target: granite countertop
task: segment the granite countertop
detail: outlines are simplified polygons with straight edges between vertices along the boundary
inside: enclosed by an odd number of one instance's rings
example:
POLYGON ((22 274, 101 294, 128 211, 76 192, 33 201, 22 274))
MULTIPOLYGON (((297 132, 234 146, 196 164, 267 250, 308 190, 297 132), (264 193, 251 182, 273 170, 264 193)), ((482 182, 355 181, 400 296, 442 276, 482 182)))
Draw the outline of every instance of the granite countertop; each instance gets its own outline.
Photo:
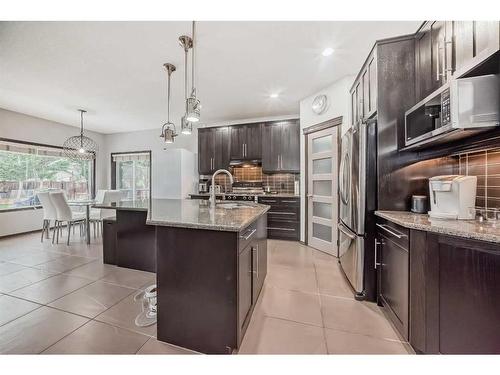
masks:
POLYGON ((430 218, 427 214, 416 214, 411 212, 401 211, 375 211, 375 215, 386 219, 397 224, 407 228, 420 230, 442 234, 492 242, 496 243, 500 243, 500 221, 497 225, 486 222, 480 223, 474 220, 461 220, 439 219, 430 218))
MULTIPOLYGON (((260 194, 252 194, 250 195, 255 195, 259 197, 272 197, 291 198, 300 198, 300 196, 298 195, 293 194, 289 193, 264 193, 260 194)), ((190 198, 192 196, 198 196, 209 197, 211 193, 192 193, 194 194, 189 194, 190 198)), ((233 194, 229 192, 227 193, 217 193, 216 196, 233 195, 233 194)))
MULTIPOLYGON (((94 205, 98 208, 107 208, 119 210, 144 211, 148 211, 146 223, 152 225, 201 229, 239 232, 267 212, 271 207, 255 203, 245 202, 238 202, 239 207, 231 209, 223 208, 219 205, 214 209, 209 207, 205 201, 186 199, 153 199, 150 200, 123 201, 106 205, 94 205)), ((234 202, 224 202, 227 204, 234 204, 234 202)))

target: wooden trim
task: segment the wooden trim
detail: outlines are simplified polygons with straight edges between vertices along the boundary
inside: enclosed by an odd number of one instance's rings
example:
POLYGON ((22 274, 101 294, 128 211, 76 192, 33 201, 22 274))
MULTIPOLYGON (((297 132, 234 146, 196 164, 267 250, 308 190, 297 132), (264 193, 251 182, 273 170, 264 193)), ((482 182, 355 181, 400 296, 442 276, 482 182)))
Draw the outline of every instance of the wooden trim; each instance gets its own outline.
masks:
POLYGON ((323 122, 318 124, 312 125, 308 127, 303 129, 303 134, 306 135, 315 132, 330 128, 332 127, 341 125, 343 122, 343 116, 339 116, 332 119, 323 122))

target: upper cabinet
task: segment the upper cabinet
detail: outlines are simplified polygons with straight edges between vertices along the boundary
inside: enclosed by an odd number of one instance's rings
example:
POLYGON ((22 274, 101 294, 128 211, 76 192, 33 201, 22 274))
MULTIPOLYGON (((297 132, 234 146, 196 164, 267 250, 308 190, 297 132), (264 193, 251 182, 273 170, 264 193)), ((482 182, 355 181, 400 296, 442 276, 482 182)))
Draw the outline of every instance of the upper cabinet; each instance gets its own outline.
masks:
POLYGON ((416 33, 415 43, 416 103, 426 97, 453 78, 458 78, 466 74, 500 49, 500 41, 499 21, 428 21, 416 33))
POLYGON ((219 169, 227 169, 229 166, 229 127, 215 127, 211 128, 202 128, 198 130, 198 170, 200 174, 210 174, 219 169))
POLYGON ((300 125, 298 120, 292 120, 288 121, 284 121, 264 124, 263 129, 262 166, 263 172, 281 172, 298 173, 300 170, 300 149, 299 145, 300 139, 300 125))
POLYGON ((377 111, 377 79, 376 56, 376 50, 374 49, 366 61, 357 77, 350 94, 351 94, 351 125, 353 125, 364 121, 372 116, 377 111))
POLYGON ((230 156, 231 159, 261 159, 262 155, 262 124, 250 124, 246 125, 236 125, 230 127, 230 139, 231 137, 230 156))

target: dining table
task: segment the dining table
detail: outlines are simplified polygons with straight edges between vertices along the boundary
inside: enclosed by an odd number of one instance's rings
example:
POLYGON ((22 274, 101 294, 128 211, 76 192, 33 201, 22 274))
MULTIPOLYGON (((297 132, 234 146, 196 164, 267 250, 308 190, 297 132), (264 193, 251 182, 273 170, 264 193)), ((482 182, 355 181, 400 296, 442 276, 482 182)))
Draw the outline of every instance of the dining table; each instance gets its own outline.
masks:
POLYGON ((76 200, 68 201, 68 205, 70 206, 77 207, 85 207, 85 213, 86 211, 85 220, 85 237, 87 245, 91 244, 90 243, 90 208, 95 205, 97 201, 93 199, 89 199, 91 200, 76 200))

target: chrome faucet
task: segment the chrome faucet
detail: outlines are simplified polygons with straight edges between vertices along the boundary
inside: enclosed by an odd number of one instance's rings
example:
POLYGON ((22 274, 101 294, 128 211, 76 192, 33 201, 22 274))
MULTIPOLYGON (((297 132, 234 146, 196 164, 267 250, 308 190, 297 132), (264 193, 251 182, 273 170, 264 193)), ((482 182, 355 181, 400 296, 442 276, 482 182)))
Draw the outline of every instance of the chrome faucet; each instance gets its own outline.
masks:
POLYGON ((217 174, 223 173, 227 174, 229 176, 231 185, 231 187, 234 181, 232 175, 228 170, 224 169, 220 169, 216 171, 215 171, 212 177, 211 190, 212 188, 210 195, 210 205, 211 207, 215 207, 216 203, 215 184, 215 178, 217 174))

